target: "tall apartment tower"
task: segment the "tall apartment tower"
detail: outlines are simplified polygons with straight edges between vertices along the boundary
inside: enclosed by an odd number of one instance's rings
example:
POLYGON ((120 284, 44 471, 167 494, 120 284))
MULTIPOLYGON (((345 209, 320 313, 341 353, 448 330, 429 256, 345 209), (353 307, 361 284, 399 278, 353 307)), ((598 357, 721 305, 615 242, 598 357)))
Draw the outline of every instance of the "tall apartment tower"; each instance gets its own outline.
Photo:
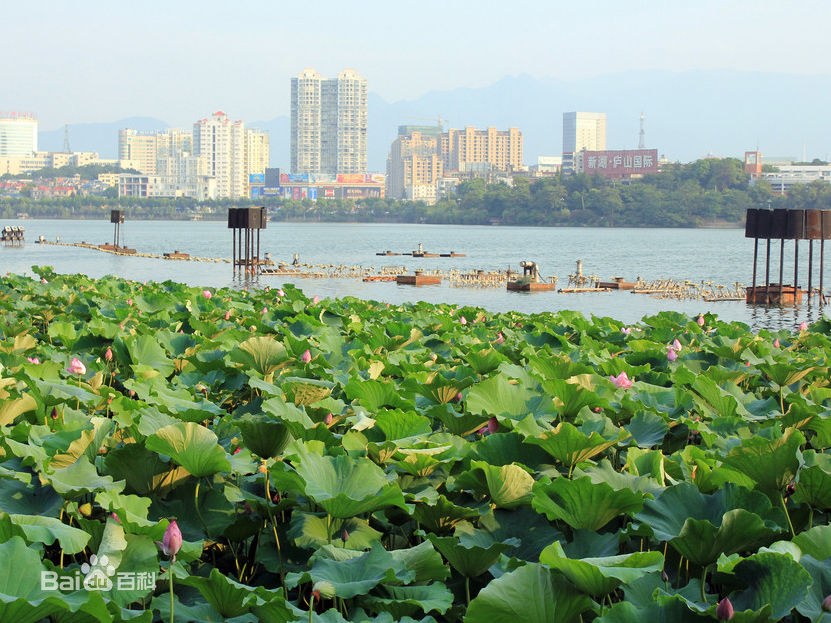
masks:
POLYGON ((313 69, 305 69, 296 77, 291 79, 291 172, 296 173, 364 173, 367 169, 367 81, 352 69, 343 70, 336 79, 324 79, 313 69))
POLYGON ((403 199, 413 195, 421 197, 428 195, 436 196, 436 184, 443 172, 443 160, 439 151, 440 127, 422 126, 399 126, 398 136, 392 144, 387 163, 386 196, 397 199, 403 199), (432 193, 422 188, 412 187, 431 187, 432 193))
POLYGON ((32 113, 0 113, 0 157, 31 157, 37 150, 38 122, 32 113))
POLYGON ((253 174, 264 174, 269 165, 270 145, 269 137, 268 133, 258 129, 249 128, 245 130, 244 165, 246 176, 253 174))
POLYGON ((590 112, 568 112, 563 114, 563 171, 574 171, 575 155, 583 150, 594 151, 604 151, 606 147, 606 114, 590 112))
POLYGON ((247 180, 245 168, 245 129, 242 121, 232 121, 223 111, 218 111, 209 118, 205 118, 196 122, 193 127, 193 153, 201 159, 204 175, 216 178, 217 198, 238 198, 245 197, 247 193, 247 180))

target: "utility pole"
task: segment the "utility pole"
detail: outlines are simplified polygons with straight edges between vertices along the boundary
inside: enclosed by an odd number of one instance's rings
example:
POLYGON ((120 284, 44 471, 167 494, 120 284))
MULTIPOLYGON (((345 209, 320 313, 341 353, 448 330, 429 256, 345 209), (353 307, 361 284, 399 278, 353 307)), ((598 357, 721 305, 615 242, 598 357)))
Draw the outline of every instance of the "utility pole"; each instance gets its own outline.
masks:
POLYGON ((69 128, 68 124, 65 124, 64 133, 63 153, 72 153, 70 146, 69 135, 69 128))
POLYGON ((640 118, 640 123, 639 138, 638 149, 645 149, 645 138, 644 121, 645 117, 642 111, 640 118))

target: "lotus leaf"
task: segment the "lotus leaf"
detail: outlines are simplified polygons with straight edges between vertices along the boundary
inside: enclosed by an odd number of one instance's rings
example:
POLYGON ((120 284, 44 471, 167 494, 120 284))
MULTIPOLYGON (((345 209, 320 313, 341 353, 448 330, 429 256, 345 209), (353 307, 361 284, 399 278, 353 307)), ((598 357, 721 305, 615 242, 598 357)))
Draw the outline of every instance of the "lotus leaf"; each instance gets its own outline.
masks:
POLYGON ((184 422, 163 427, 147 438, 145 445, 147 449, 168 456, 194 476, 199 477, 206 476, 219 472, 231 472, 231 467, 227 459, 225 451, 218 445, 216 434, 209 429, 193 422, 184 422))
POLYGON ((560 519, 575 529, 599 530, 615 518, 623 514, 633 514, 641 509, 643 502, 643 495, 627 489, 616 491, 604 483, 595 483, 587 476, 573 480, 559 478, 549 482, 537 482, 533 488, 532 506, 536 511, 544 514, 552 521, 560 519))

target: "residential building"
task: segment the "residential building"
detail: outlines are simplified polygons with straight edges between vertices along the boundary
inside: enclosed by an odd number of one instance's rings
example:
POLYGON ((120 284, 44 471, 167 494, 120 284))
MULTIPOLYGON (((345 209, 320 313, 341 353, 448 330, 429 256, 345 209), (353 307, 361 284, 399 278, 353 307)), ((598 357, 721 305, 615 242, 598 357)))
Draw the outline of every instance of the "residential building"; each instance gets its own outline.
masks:
POLYGON ((65 166, 78 167, 90 164, 102 164, 107 162, 101 160, 97 152, 76 152, 72 153, 54 152, 35 152, 23 157, 0 157, 0 175, 6 174, 19 175, 46 168, 60 168, 65 166))
POLYGON ((16 112, 0 112, 0 158, 8 158, 31 157, 37 150, 38 123, 33 114, 16 112))
POLYGON ((204 174, 216 179, 217 198, 238 198, 247 196, 248 189, 244 155, 245 147, 245 128, 242 121, 232 121, 223 111, 218 111, 209 118, 205 118, 196 122, 193 127, 193 143, 194 155, 201 159, 204 174))
POLYGON ((264 174, 269 165, 270 149, 269 134, 259 129, 249 128, 245 130, 244 165, 246 176, 264 174))
POLYGON ((462 173, 480 171, 485 169, 503 172, 513 172, 521 169, 523 165, 523 135, 516 127, 503 131, 499 131, 492 127, 483 130, 467 126, 463 130, 451 129, 441 134, 439 147, 445 171, 453 171, 462 173), (484 164, 490 165, 484 168, 484 164))
POLYGON ((118 138, 118 160, 129 163, 129 167, 147 175, 156 175, 158 134, 153 131, 142 131, 127 128, 119 130, 118 138))
POLYGON ((443 171, 443 160, 439 152, 439 138, 442 128, 429 126, 399 126, 399 135, 392 144, 387 162, 386 193, 388 197, 399 199, 404 198, 411 194, 407 189, 415 184, 435 186, 443 171))
POLYGON ((751 186, 759 180, 765 180, 770 184, 774 193, 785 195, 796 184, 809 184, 816 181, 831 183, 831 165, 778 165, 775 171, 763 171, 751 177, 750 182, 751 186))
POLYGON ((291 79, 291 171, 298 174, 307 173, 350 174, 367 172, 367 81, 352 69, 346 69, 334 79, 324 79, 312 68, 306 68, 296 77, 291 79))
POLYGON ((586 112, 565 112, 563 116, 563 146, 562 150, 563 156, 562 166, 564 171, 573 172, 576 155, 582 150, 593 151, 606 151, 606 113, 586 112))

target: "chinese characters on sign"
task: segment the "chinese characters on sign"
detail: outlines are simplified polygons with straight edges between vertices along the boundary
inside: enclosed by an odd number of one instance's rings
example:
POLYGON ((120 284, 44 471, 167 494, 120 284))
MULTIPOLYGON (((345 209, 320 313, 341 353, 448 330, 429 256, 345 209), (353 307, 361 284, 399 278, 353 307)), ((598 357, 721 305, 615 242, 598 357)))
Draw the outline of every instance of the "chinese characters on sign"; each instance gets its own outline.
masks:
POLYGON ((623 177, 640 174, 658 173, 658 158, 656 149, 638 150, 582 151, 577 157, 577 171, 592 174, 597 173, 606 177, 623 177))

